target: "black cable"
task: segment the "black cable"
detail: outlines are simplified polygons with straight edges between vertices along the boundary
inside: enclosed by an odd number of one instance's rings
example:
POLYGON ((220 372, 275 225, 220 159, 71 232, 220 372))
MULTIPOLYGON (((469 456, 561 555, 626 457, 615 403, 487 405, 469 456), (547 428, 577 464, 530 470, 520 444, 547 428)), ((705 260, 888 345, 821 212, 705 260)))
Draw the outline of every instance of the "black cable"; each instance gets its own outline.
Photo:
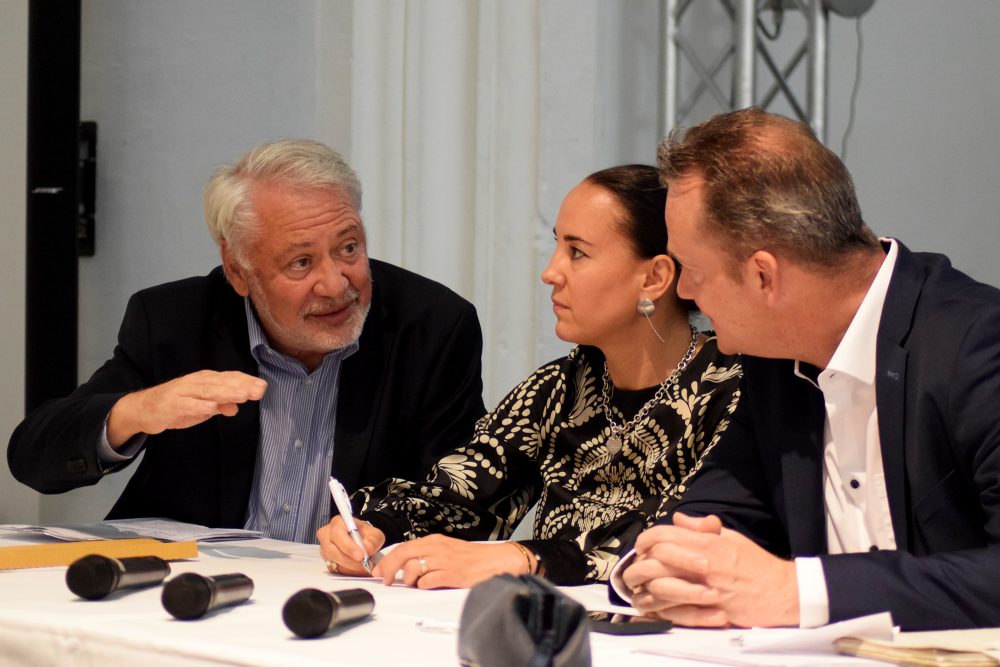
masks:
POLYGON ((783 22, 783 17, 784 11, 781 6, 771 9, 772 18, 772 22, 774 26, 773 34, 767 30, 762 19, 758 15, 757 22, 756 20, 758 28, 763 35, 770 40, 774 41, 780 36, 783 22))
POLYGON ((840 156, 842 161, 846 162, 847 152, 847 141, 853 127, 855 117, 857 96, 859 92, 862 72, 862 66, 863 44, 861 22, 861 16, 859 15, 856 20, 857 50, 856 65, 854 82, 850 101, 849 116, 849 120, 842 139, 841 154, 840 156))

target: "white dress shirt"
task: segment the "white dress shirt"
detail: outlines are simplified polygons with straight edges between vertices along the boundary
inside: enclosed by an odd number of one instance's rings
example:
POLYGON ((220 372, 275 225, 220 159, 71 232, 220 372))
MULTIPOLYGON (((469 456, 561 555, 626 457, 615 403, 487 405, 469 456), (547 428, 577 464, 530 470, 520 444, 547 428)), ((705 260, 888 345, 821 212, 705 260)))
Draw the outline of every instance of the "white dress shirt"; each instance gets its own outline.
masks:
MULTIPOLYGON (((886 490, 878 427, 875 380, 877 335, 883 307, 898 252, 896 242, 888 238, 889 249, 880 269, 826 368, 820 372, 815 385, 822 391, 825 405, 823 476, 828 553, 834 554, 896 548, 886 490)), ((796 558, 801 627, 814 627, 829 621, 829 603, 821 561, 817 558, 796 558)), ((813 382, 800 371, 796 361, 795 373, 806 381, 813 382)))

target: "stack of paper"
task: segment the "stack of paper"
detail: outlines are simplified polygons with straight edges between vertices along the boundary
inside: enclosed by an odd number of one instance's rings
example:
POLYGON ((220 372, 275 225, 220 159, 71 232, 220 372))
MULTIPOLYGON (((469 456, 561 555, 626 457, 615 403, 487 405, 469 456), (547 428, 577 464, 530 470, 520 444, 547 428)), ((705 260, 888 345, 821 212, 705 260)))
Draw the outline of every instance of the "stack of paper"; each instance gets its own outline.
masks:
POLYGON ((938 667, 960 666, 965 667, 995 667, 1000 665, 1000 629, 995 628, 982 629, 900 633, 893 639, 888 641, 847 637, 837 640, 836 647, 841 653, 866 657, 906 665, 926 665, 938 667))
POLYGON ((204 526, 163 519, 124 519, 105 521, 93 524, 75 524, 69 523, 40 526, 14 524, 0 525, 0 528, 17 532, 46 535, 57 539, 71 541, 96 540, 107 540, 145 537, 171 542, 182 541, 193 541, 202 542, 259 538, 262 534, 258 531, 229 528, 209 528, 204 526))

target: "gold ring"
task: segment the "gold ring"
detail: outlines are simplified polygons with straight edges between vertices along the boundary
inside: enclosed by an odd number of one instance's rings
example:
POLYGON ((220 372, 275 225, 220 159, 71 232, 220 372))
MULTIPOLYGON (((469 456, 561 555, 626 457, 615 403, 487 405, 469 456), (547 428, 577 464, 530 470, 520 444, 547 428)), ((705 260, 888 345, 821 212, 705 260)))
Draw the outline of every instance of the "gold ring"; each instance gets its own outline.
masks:
POLYGON ((428 569, 426 561, 423 557, 419 557, 418 560, 421 570, 421 576, 426 575, 428 571, 428 569))
POLYGON ((338 573, 338 566, 336 562, 327 560, 325 562, 328 572, 334 574, 338 573))

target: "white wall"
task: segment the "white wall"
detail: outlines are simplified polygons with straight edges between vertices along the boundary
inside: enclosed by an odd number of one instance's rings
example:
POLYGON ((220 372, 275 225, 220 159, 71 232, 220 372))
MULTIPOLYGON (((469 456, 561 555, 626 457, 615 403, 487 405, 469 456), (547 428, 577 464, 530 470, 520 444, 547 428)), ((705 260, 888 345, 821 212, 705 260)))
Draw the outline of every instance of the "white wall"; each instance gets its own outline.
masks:
MULTIPOLYGON (((84 0, 82 20, 81 119, 98 121, 97 253, 80 262, 80 380, 85 379, 110 355, 128 296, 142 287, 207 272, 218 263, 217 253, 203 222, 200 194, 213 166, 233 160, 253 144, 280 137, 317 135, 316 6, 315 1, 201 0, 84 0)), ((103 517, 128 479, 119 473, 92 487, 42 499, 42 520, 91 520, 103 517)))
MULTIPOLYGON (((26 153, 27 3, 13 0, 3 0, 0 4, 0 101, 0 224, 4 241, 0 246, 0 338, 0 368, 3 372, 0 382, 0 442, 5 443, 23 413, 24 395, 25 255, 26 153)), ((0 523, 35 522, 38 516, 38 502, 36 493, 14 481, 5 463, 0 465, 0 523)))
POLYGON ((315 134, 315 97, 314 2, 271 2, 267 0, 224 0, 207 3, 196 0, 84 0, 82 26, 81 119, 98 121, 97 254, 80 260, 81 321, 81 373, 88 374, 107 358, 128 296, 138 288, 190 275, 207 273, 219 260, 201 217, 201 190, 214 166, 232 160, 256 142, 287 136, 315 134))
MULTIPOLYGON (((854 126, 848 140, 846 162, 854 177, 864 217, 877 234, 897 236, 913 250, 935 250, 949 255, 953 263, 978 279, 1000 286, 1000 264, 992 260, 1000 247, 1000 225, 996 224, 1000 198, 1000 160, 995 159, 1000 147, 1000 134, 995 131, 1000 109, 1000 58, 994 45, 1000 26, 1000 4, 994 0, 964 0, 960 2, 937 2, 933 0, 878 0, 861 19, 863 49, 861 81, 854 126)), ((857 50, 856 22, 830 13, 827 144, 839 154, 848 121, 857 50)), ((730 38, 720 2, 695 2, 684 17, 685 30, 694 30, 693 46, 702 54, 712 54, 730 38)), ((776 43, 769 43, 782 66, 804 32, 805 19, 799 12, 786 12, 783 37, 776 43)), ((689 125, 721 110, 705 95, 684 125, 689 125)), ((805 68, 800 66, 791 80, 799 91, 804 87, 805 68)), ((779 95, 771 109, 789 115, 790 108, 779 95)), ((767 88, 771 79, 761 66, 757 69, 758 85, 767 88)), ((770 12, 763 13, 764 23, 771 27, 770 12)), ((728 91, 724 78, 718 77, 719 86, 728 91)))
MULTIPOLYGON (((1000 4, 994 0, 964 0, 960 2, 936 2, 932 0, 877 0, 870 12, 862 18, 863 72, 855 126, 848 143, 847 163, 855 179, 864 216, 876 233, 897 236, 912 249, 940 251, 950 256, 953 263, 977 279, 1000 286, 1000 264, 995 259, 1000 250, 1000 158, 1000 56, 995 46, 1000 29, 1000 4)), ((831 47, 836 56, 831 63, 830 123, 828 144, 838 151, 847 116, 856 42, 853 22, 835 19, 831 26, 831 47)))
MULTIPOLYGON (((386 159, 392 147, 371 150, 365 138, 391 109, 377 100, 402 96, 382 75, 395 73, 412 94, 423 92, 420 114, 448 113, 456 98, 428 64, 440 55, 433 25, 420 22, 441 9, 440 0, 416 3, 316 0, 171 0, 84 0, 82 116, 99 122, 99 159, 97 257, 81 261, 81 380, 109 355, 128 294, 148 285, 209 270, 217 260, 200 216, 200 190, 213 165, 230 160, 258 141, 290 135, 315 136, 362 163, 366 192, 382 194, 366 201, 366 223, 378 247, 428 274, 440 269, 407 256, 391 225, 403 208, 394 179, 432 161, 418 152, 403 166, 386 159), (381 48, 372 49, 365 30, 402 30, 381 48), (375 56, 394 57, 393 48, 404 58, 397 69, 376 67, 375 56), (381 11, 388 19, 365 27, 361 24, 381 11), (422 32, 407 33, 404 19, 422 32)), ((548 236, 563 193, 591 170, 628 161, 652 162, 658 137, 658 0, 544 0, 537 4, 482 0, 456 16, 478 36, 461 40, 474 57, 491 59, 471 83, 479 89, 460 98, 476 113, 479 162, 472 168, 534 175, 530 191, 491 190, 493 225, 503 225, 503 211, 530 218, 533 232, 489 261, 487 280, 453 287, 476 302, 493 341, 536 341, 530 351, 498 349, 523 343, 497 343, 487 356, 487 402, 494 402, 513 381, 566 348, 554 338, 546 290, 536 279, 549 248, 548 236), (502 50, 530 38, 538 85, 527 90, 504 78, 526 55, 502 50), (508 312, 519 298, 530 304, 531 317, 510 320, 508 312), (518 121, 525 131, 510 130, 510 113, 537 112, 535 122, 518 121), (520 266, 530 257, 525 276, 505 274, 510 266, 520 266), (501 309, 495 302, 508 280, 511 286, 501 309), (517 196, 518 207, 504 209, 502 203, 517 196)), ((1000 229, 994 221, 1000 198, 1000 134, 994 131, 1000 86, 1000 66, 991 46, 1000 32, 1000 3, 990 0, 942 3, 931 0, 878 0, 862 21, 865 38, 863 80, 847 162, 855 176, 866 219, 878 233, 897 235, 915 249, 940 249, 979 279, 1000 285, 1000 266, 990 260, 1000 246, 1000 229)), ((831 17, 829 143, 839 151, 854 73, 854 22, 831 17)), ((122 476, 90 489, 43 500, 43 520, 101 518, 125 480, 122 476)), ((18 401, 23 388, 14 353, 2 391, 18 401)), ((16 44, 5 38, 3 44, 3 77, 17 73, 16 44)), ((485 235, 471 256, 441 259, 459 263, 487 257, 496 250, 485 235)), ((423 200, 437 211, 483 212, 479 198, 475 206, 423 200)), ((439 131, 441 127, 402 119, 399 132, 439 131)), ((24 312, 15 292, 0 292, 6 312, 24 312)), ((440 267, 442 279, 469 279, 461 265, 440 267)), ((11 202, 23 205, 23 188, 3 177, 11 202)), ((18 234, 21 216, 5 206, 3 223, 18 234)), ((433 150, 433 144, 403 134, 411 150, 433 150)), ((426 197, 452 197, 446 182, 424 192, 426 197)), ((24 107, 5 94, 0 102, 3 114, 24 107)), ((18 324, 3 343, 20 346, 18 324)), ((12 269, 20 259, 14 256, 2 269, 12 269)), ((441 77, 463 71, 451 66, 441 77)), ((5 502, 11 485, 2 481, 5 502)), ((444 224, 478 224, 469 219, 444 224)))

